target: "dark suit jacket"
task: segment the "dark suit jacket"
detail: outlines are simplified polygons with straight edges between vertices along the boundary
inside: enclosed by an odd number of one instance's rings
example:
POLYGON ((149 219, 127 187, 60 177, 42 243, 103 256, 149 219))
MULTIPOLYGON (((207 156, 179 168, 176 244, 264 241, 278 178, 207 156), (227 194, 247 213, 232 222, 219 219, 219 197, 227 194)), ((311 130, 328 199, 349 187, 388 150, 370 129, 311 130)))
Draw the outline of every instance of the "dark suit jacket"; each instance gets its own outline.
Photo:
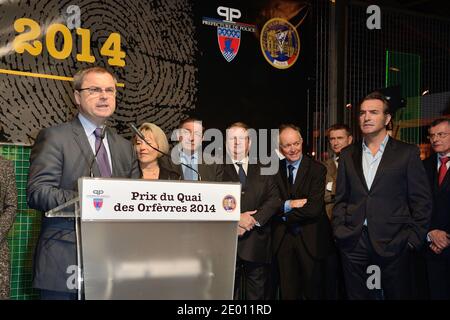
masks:
MULTIPOLYGON (((78 196, 78 178, 89 175, 89 166, 94 156, 86 135, 77 116, 72 121, 41 130, 31 151, 29 176, 27 190, 27 200, 29 207, 44 212, 56 207, 78 196)), ((39 241, 36 249, 34 265, 34 286, 43 289, 59 291, 76 291, 67 289, 66 281, 70 274, 65 273, 68 265, 76 265, 76 255, 74 225, 74 218, 48 218, 43 216, 39 241)), ((112 129, 107 128, 107 137, 111 155, 113 177, 139 178, 140 174, 135 152, 130 142, 115 133, 112 129)), ((98 167, 95 161, 93 169, 94 176, 100 176, 98 167)))
MULTIPOLYGON (((277 211, 280 205, 279 196, 274 180, 273 176, 267 175, 261 175, 260 171, 261 165, 257 164, 249 164, 248 169, 245 187, 242 191, 241 196, 241 212, 256 210, 258 211, 252 216, 258 221, 261 226, 256 226, 250 231, 245 232, 243 236, 238 238, 238 255, 241 259, 252 262, 263 263, 270 263, 272 258, 271 249, 271 218, 277 211)), ((233 164, 227 164, 224 169, 223 178, 223 182, 239 182, 239 177, 233 164)))
POLYGON ((14 166, 12 162, 1 157, 0 158, 0 300, 9 298, 10 294, 10 255, 7 237, 16 217, 17 209, 17 192, 14 166))
POLYGON ((163 166, 160 166, 160 170, 158 179, 161 180, 181 180, 182 176, 179 173, 167 168, 163 166))
POLYGON ((323 162, 324 166, 325 165, 327 171, 326 178, 326 182, 325 187, 328 183, 332 183, 332 186, 331 191, 327 190, 325 190, 325 198, 326 211, 329 218, 331 220, 332 215, 332 211, 334 204, 334 200, 336 192, 336 186, 337 168, 335 163, 334 158, 331 158, 323 162))
MULTIPOLYGON (((198 171, 200 174, 202 181, 221 182, 223 174, 224 166, 221 164, 216 164, 214 163, 208 164, 204 162, 198 165, 198 171)), ((168 169, 168 170, 173 171, 180 175, 184 181, 184 176, 181 164, 176 164, 172 161, 170 157, 161 157, 161 165, 168 169)), ((177 159, 174 160, 178 163, 180 161, 178 157, 178 153, 174 153, 177 159)))
MULTIPOLYGON (((161 156, 163 157, 158 158, 159 173, 158 179, 161 180, 181 180, 182 176, 172 168, 168 167, 167 166, 167 162, 162 160, 165 156, 161 156)), ((142 179, 142 172, 140 169, 140 175, 142 179)))
POLYGON ((351 251, 360 237, 364 221, 367 217, 369 237, 372 245, 377 254, 384 257, 392 257, 402 252, 408 242, 416 249, 420 248, 424 243, 429 224, 432 207, 431 193, 427 177, 419 155, 419 149, 413 145, 389 138, 376 174, 370 190, 369 191, 365 181, 362 164, 362 145, 361 141, 344 149, 341 153, 339 163, 335 204, 333 212, 333 224, 335 236, 341 249, 345 251, 351 251))
MULTIPOLYGON (((433 208, 429 230, 427 231, 438 229, 446 232, 450 235, 450 170, 448 170, 441 186, 438 186, 437 154, 434 154, 423 161, 424 166, 430 183, 433 195, 433 208)), ((427 251, 430 255, 437 258, 442 257, 450 257, 450 248, 446 248, 440 255, 437 255, 428 250, 427 251)))
MULTIPOLYGON (((282 202, 280 208, 284 207, 284 201, 291 199, 307 199, 307 204, 301 208, 296 208, 286 215, 288 221, 282 222, 279 218, 275 220, 274 224, 273 241, 273 250, 276 253, 290 227, 295 225, 300 227, 299 235, 305 248, 312 258, 322 259, 329 255, 332 249, 332 233, 330 223, 325 211, 324 199, 326 170, 324 166, 304 154, 299 169, 297 173, 293 187, 289 187, 287 176, 285 159, 280 161, 279 171, 276 177, 277 185, 280 191, 282 202)), ((279 216, 284 216, 283 212, 279 210, 279 216)))

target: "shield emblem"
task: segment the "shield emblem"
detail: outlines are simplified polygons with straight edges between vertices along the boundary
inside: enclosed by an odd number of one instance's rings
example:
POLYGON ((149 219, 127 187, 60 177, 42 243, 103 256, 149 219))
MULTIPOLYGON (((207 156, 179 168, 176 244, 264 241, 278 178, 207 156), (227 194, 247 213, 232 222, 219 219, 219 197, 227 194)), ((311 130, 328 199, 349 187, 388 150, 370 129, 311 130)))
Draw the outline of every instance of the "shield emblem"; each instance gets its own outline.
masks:
POLYGON ((222 54, 227 61, 227 62, 231 62, 236 56, 238 52, 240 43, 241 30, 227 27, 218 27, 217 32, 219 47, 222 54))
POLYGON ((103 199, 101 198, 94 198, 93 201, 94 206, 97 211, 99 211, 101 208, 103 204, 103 199))

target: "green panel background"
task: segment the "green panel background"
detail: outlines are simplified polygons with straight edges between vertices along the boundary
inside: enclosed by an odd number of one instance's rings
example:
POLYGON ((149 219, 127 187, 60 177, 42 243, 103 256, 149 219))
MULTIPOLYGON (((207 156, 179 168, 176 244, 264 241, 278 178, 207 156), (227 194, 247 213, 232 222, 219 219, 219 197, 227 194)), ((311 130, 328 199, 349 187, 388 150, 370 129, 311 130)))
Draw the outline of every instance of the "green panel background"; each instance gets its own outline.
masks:
POLYGON ((414 125, 406 128, 401 128, 399 134, 398 138, 403 141, 414 144, 419 144, 422 140, 420 125, 421 112, 420 97, 420 71, 421 67, 420 56, 416 54, 405 53, 401 52, 386 51, 386 87, 398 85, 401 85, 402 97, 406 98, 407 103, 405 108, 397 112, 393 121, 401 126, 402 121, 409 121, 414 123, 414 125))
POLYGON ((15 170, 18 193, 18 210, 15 222, 9 234, 8 239, 11 251, 11 299, 18 300, 26 300, 38 298, 37 291, 32 289, 31 285, 32 277, 32 261, 35 245, 39 234, 40 226, 40 213, 27 207, 26 200, 26 188, 29 166, 29 159, 31 148, 24 146, 0 145, 0 154, 5 158, 13 161, 15 166, 15 170))

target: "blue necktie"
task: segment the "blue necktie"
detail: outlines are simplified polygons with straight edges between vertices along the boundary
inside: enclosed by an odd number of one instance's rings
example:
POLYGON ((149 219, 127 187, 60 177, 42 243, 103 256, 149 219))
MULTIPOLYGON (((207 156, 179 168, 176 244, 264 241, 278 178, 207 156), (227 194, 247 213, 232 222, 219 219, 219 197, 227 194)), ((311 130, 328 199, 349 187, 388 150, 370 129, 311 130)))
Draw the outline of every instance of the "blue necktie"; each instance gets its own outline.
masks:
POLYGON ((97 154, 97 158, 96 159, 97 163, 100 173, 101 177, 111 177, 111 169, 107 153, 105 146, 102 141, 101 137, 101 133, 102 129, 100 128, 96 128, 94 132, 95 138, 96 136, 95 147, 95 151, 99 150, 97 154))
MULTIPOLYGON (((192 170, 193 169, 187 168, 185 166, 184 175, 185 180, 193 181, 197 181, 198 180, 198 176, 197 173, 192 170)), ((193 155, 192 157, 185 157, 187 164, 188 165, 193 168, 196 169, 194 163, 195 159, 193 155)))
POLYGON ((295 168, 294 166, 290 165, 288 165, 289 174, 288 175, 288 180, 290 185, 293 185, 294 181, 293 171, 295 168))
POLYGON ((239 178, 242 188, 244 188, 246 183, 246 176, 245 172, 243 168, 243 164, 240 162, 236 162, 236 164, 239 168, 238 175, 239 173, 239 178))

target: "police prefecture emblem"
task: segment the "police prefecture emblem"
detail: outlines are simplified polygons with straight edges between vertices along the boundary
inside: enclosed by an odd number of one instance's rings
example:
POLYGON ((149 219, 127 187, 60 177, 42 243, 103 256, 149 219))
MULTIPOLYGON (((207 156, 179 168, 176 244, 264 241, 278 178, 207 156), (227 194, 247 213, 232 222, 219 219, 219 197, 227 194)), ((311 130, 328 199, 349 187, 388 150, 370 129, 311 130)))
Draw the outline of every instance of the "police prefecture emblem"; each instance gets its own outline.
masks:
POLYGON ((240 30, 227 27, 217 27, 219 47, 221 52, 223 56, 227 62, 231 62, 236 56, 238 52, 240 43, 241 34, 240 30))
POLYGON ((274 67, 280 69, 286 69, 292 66, 298 58, 300 51, 300 39, 297 31, 293 25, 284 19, 279 18, 275 18, 267 21, 261 32, 260 39, 261 50, 266 60, 274 67))
POLYGON ((105 193, 104 190, 98 189, 96 189, 92 191, 92 194, 87 196, 88 198, 92 199, 92 203, 95 209, 95 210, 100 211, 103 206, 104 202, 104 198, 106 198, 110 197, 104 194, 105 193))
POLYGON ((93 204, 96 210, 98 211, 102 208, 103 204, 103 199, 101 198, 94 198, 93 200, 93 204))
POLYGON ((239 9, 220 6, 217 9, 217 14, 225 18, 224 20, 213 18, 203 17, 202 24, 208 26, 217 27, 217 38, 220 52, 227 62, 231 62, 237 55, 240 47, 242 32, 256 32, 256 26, 250 24, 242 23, 235 21, 241 17, 241 12, 239 9))

